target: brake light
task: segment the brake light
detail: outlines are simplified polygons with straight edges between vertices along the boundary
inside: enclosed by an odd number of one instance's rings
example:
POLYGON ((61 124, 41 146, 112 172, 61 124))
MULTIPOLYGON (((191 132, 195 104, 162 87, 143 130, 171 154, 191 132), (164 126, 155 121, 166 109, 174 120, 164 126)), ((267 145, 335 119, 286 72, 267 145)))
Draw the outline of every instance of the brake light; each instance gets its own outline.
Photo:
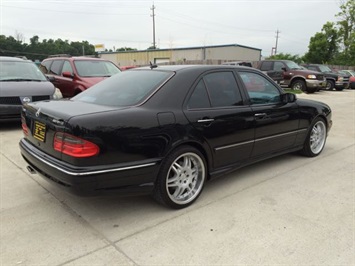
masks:
POLYGON ((28 136, 29 130, 26 123, 22 117, 21 121, 22 123, 21 124, 23 131, 24 135, 27 136, 28 136))
POLYGON ((70 156, 79 158, 95 156, 99 153, 99 147, 95 144, 91 142, 74 136, 66 133, 58 132, 57 132, 54 137, 53 148, 57 151, 70 156))

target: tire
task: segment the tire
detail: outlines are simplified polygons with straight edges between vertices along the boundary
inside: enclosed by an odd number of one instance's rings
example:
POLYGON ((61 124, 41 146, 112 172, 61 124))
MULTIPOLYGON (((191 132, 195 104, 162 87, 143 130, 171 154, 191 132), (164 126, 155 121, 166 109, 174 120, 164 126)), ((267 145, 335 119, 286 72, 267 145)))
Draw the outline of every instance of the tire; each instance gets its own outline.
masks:
POLYGON ((306 85, 305 81, 298 79, 300 80, 294 80, 296 81, 292 82, 291 87, 292 90, 297 90, 306 91, 307 87, 306 89, 306 85))
POLYGON ((328 80, 327 79, 326 84, 325 90, 333 90, 335 86, 335 82, 332 80, 328 80))
POLYGON ((308 157, 314 157, 319 155, 322 151, 324 147, 326 142, 327 132, 327 127, 325 121, 321 118, 316 118, 314 122, 313 122, 305 140, 303 148, 301 151, 302 154, 308 157))
POLYGON ((203 189, 206 178, 206 166, 205 159, 199 150, 189 146, 183 146, 178 148, 168 155, 163 161, 158 175, 153 194, 153 197, 159 202, 172 208, 177 209, 185 208, 193 203, 200 195, 203 189))

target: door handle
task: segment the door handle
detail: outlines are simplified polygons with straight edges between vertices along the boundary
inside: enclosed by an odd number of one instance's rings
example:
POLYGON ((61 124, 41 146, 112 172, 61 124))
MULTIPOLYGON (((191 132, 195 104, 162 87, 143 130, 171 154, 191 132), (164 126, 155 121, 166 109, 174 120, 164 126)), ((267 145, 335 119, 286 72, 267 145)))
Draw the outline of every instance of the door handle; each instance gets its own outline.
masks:
POLYGON ((256 113, 254 116, 258 118, 264 117, 268 115, 265 113, 256 113))
POLYGON ((209 123, 214 121, 214 119, 201 119, 196 122, 200 123, 209 123))

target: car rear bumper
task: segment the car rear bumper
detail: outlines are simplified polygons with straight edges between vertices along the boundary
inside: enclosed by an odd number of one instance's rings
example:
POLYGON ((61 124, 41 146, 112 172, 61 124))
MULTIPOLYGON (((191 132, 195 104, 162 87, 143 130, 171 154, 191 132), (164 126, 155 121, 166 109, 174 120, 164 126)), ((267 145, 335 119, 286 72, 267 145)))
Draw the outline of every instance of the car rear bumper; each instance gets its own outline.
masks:
POLYGON ((61 188, 73 194, 81 196, 92 196, 109 193, 113 193, 118 195, 141 194, 148 194, 153 190, 155 181, 159 168, 159 160, 154 160, 138 162, 131 164, 121 164, 100 166, 78 167, 65 163, 44 153, 32 145, 23 138, 19 143, 22 156, 29 165, 31 170, 33 170, 43 177, 43 178, 61 188))

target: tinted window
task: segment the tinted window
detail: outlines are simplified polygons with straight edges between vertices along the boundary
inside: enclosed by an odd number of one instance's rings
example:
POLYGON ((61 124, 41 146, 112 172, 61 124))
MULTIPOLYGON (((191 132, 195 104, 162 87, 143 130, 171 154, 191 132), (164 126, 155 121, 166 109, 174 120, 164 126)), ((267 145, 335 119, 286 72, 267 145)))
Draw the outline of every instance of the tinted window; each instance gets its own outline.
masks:
POLYGON ((196 87, 189 100, 188 104, 188 108, 191 109, 204 108, 208 108, 210 107, 210 103, 206 89, 206 88, 202 79, 200 81, 196 87))
POLYGON ((280 93, 277 87, 267 79, 259 74, 248 72, 239 72, 240 75, 244 83, 246 88, 252 104, 263 104, 280 102, 280 93))
POLYGON ((282 67, 283 69, 285 67, 283 63, 281 62, 276 62, 278 61, 274 62, 274 70, 277 71, 282 71, 282 67))
POLYGON ((316 67, 310 66, 308 66, 308 69, 314 71, 318 71, 316 67))
POLYGON ((59 75, 60 75, 61 71, 61 67, 63 62, 62 60, 54 60, 51 66, 50 70, 50 74, 59 75))
POLYGON ((114 106, 120 107, 127 106, 133 106, 147 99, 153 92, 157 88, 169 78, 173 75, 173 72, 169 72, 146 70, 139 70, 137 71, 128 71, 122 72, 96 84, 89 89, 75 96, 72 100, 93 103, 101 105, 114 106))
POLYGON ((207 89, 210 99, 212 107, 222 107, 238 105, 242 105, 242 100, 233 72, 217 72, 215 73, 207 74, 203 79, 206 85, 207 89))
POLYGON ((272 70, 272 68, 273 62, 271 61, 264 61, 266 62, 262 62, 262 64, 260 70, 265 71, 272 70))

